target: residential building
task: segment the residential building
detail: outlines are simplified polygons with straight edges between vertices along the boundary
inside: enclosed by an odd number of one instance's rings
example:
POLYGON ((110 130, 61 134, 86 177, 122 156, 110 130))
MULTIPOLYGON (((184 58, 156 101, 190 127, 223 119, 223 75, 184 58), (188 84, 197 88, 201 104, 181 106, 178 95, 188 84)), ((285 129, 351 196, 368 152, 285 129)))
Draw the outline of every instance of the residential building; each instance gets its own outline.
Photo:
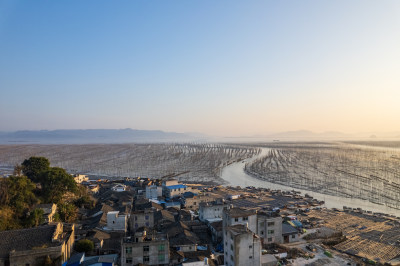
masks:
POLYGON ((257 212, 253 210, 248 210, 240 208, 235 207, 233 208, 225 209, 223 215, 223 227, 231 226, 234 225, 239 224, 246 225, 252 232, 257 233, 257 212))
POLYGON ((122 192, 127 190, 127 186, 122 184, 118 184, 114 186, 110 189, 113 191, 118 192, 122 192))
POLYGON ((213 221, 222 220, 223 216, 223 211, 227 209, 228 209, 228 205, 221 202, 222 203, 212 202, 203 202, 199 204, 199 219, 204 222, 207 221, 213 221))
POLYGON ((181 184, 177 184, 177 185, 164 186, 163 189, 163 193, 165 197, 169 198, 173 198, 179 196, 184 193, 188 191, 189 191, 186 185, 181 184))
POLYGON ((127 216, 125 215, 121 215, 120 216, 119 211, 111 211, 107 213, 107 225, 106 229, 108 230, 115 231, 121 231, 126 232, 127 228, 127 216))
POLYGON ((0 232, 0 266, 11 265, 9 266, 32 265, 42 265, 46 262, 50 262, 54 265, 61 265, 67 261, 70 257, 75 239, 75 229, 74 225, 64 225, 61 223, 57 223, 58 224, 45 225, 32 228, 4 231, 0 232))
POLYGON ((149 233, 145 230, 140 232, 139 231, 134 234, 134 236, 128 237, 122 239, 121 248, 121 266, 130 265, 136 265, 140 264, 151 265, 169 265, 169 243, 167 238, 165 234, 157 233, 149 233))
POLYGON ((162 196, 162 188, 161 186, 151 185, 146 187, 145 197, 148 199, 157 199, 162 196))
POLYGON ((131 226, 132 230, 136 230, 141 227, 145 227, 152 228, 154 227, 155 219, 155 212, 157 212, 153 209, 144 209, 146 210, 141 210, 132 212, 130 216, 131 226))
POLYGON ((257 215, 257 235, 262 239, 263 243, 263 244, 278 243, 283 243, 282 232, 282 217, 278 214, 274 212, 258 212, 257 215))
POLYGON ((299 233, 297 229, 290 225, 285 223, 283 223, 282 226, 282 232, 283 242, 286 243, 290 243, 299 241, 299 233))
POLYGON ((224 250, 225 266, 235 266, 248 265, 257 266, 261 265, 261 241, 259 237, 249 229, 246 225, 240 224, 235 225, 224 228, 224 250))

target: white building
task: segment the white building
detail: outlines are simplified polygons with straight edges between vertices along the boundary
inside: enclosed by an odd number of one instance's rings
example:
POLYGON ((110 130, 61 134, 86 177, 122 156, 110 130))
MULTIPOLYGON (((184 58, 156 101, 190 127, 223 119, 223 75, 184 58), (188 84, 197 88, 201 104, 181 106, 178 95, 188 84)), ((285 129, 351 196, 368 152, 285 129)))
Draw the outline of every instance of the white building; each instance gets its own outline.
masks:
POLYGON ((119 211, 111 211, 107 213, 107 230, 116 231, 122 231, 126 232, 127 228, 127 216, 125 215, 119 215, 119 211))
POLYGON ((237 224, 238 225, 229 226, 224 229, 224 250, 225 266, 239 266, 244 265, 251 266, 257 266, 261 265, 261 241, 259 237, 247 228, 247 225, 237 224))
POLYGON ((216 221, 223 218, 223 211, 228 208, 227 204, 211 202, 201 202, 199 206, 199 217, 200 221, 204 222, 209 220, 216 221))
POLYGON ((151 186, 147 186, 146 188, 145 197, 148 199, 157 199, 162 196, 162 187, 153 185, 151 186))
POLYGON ((110 189, 113 191, 118 192, 122 192, 127 190, 127 186, 122 184, 118 184, 114 186, 110 189))

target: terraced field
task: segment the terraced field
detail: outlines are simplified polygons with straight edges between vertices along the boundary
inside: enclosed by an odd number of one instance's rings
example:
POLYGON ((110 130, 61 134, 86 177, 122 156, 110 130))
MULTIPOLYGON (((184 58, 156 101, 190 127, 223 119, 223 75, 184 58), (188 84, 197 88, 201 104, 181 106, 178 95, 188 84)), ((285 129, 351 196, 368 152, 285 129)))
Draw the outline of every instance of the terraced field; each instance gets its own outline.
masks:
POLYGON ((62 167, 73 173, 81 173, 113 177, 134 177, 138 176, 155 178, 174 173, 186 173, 179 176, 182 180, 220 183, 224 181, 218 177, 221 167, 236 161, 251 157, 259 153, 259 148, 234 145, 208 144, 95 144, 91 145, 0 145, 0 168, 11 167, 32 156, 43 156, 49 158, 52 165, 62 167))
POLYGON ((384 204, 393 208, 400 208, 400 150, 397 148, 371 147, 340 143, 311 143, 307 144, 295 143, 265 145, 271 148, 268 154, 246 165, 245 170, 252 175, 270 182, 276 183, 336 196, 357 198, 380 204, 384 204))

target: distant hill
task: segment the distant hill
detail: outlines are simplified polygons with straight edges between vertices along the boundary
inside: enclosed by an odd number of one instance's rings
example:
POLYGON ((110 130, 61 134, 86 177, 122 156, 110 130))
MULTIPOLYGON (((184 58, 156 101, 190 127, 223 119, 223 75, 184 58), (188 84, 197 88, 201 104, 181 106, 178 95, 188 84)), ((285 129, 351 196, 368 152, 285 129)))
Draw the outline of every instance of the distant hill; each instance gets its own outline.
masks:
POLYGON ((199 137, 188 134, 172 132, 166 132, 158 130, 137 130, 127 128, 129 129, 96 129, 60 130, 47 130, 33 131, 29 130, 10 132, 0 132, 0 143, 4 144, 21 143, 59 144, 79 144, 102 143, 128 143, 132 142, 136 143, 153 142, 178 142, 199 140, 199 137))

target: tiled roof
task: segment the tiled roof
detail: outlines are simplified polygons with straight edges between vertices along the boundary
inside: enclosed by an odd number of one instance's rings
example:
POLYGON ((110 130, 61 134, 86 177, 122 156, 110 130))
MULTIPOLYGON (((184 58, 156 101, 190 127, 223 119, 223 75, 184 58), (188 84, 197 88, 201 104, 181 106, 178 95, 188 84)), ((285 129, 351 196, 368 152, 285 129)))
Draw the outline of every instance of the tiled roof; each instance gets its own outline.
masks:
POLYGON ((53 235, 56 229, 57 225, 46 225, 33 228, 14 230, 4 231, 0 232, 0 258, 4 257, 8 257, 11 250, 22 251, 26 250, 30 250, 35 247, 39 247, 48 246, 46 247, 57 246, 61 244, 58 242, 52 242, 53 235))

